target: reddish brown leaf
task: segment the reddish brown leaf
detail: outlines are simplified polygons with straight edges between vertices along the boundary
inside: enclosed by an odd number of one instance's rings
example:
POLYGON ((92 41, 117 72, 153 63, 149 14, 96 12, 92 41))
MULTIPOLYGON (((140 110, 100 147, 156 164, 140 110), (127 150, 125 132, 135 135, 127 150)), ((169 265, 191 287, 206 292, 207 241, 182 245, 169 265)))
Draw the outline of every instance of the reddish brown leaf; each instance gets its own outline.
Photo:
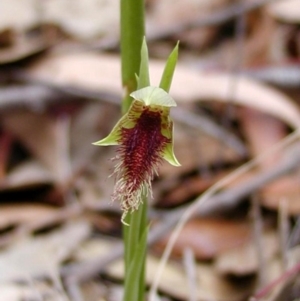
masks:
MULTIPOLYGON (((218 219, 195 219, 187 223, 187 224, 182 231, 173 249, 173 256, 181 256, 185 247, 189 247, 194 251, 195 255, 198 259, 210 259, 220 254, 226 250, 228 250, 244 244, 249 241, 251 230, 248 224, 244 222, 236 222, 218 219)), ((156 250, 160 249, 166 245, 169 237, 166 237, 156 245, 156 250)))

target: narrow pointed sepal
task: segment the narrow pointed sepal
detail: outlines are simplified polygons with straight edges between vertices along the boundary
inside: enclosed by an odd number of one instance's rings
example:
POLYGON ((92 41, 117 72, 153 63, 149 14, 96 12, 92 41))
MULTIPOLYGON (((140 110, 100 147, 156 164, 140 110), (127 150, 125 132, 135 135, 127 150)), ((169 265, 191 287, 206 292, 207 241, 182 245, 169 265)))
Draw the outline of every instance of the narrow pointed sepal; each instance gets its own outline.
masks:
POLYGON ((169 92, 171 85, 174 73, 178 58, 179 43, 178 41, 175 47, 169 56, 165 66, 159 87, 163 89, 167 92, 169 92))
POLYGON ((124 124, 124 120, 126 115, 124 115, 114 127, 108 136, 96 142, 92 143, 93 145, 104 146, 114 145, 118 145, 121 137, 121 133, 120 130, 122 127, 123 122, 124 124))
POLYGON ((164 159, 165 160, 170 164, 177 167, 177 166, 181 166, 174 153, 174 138, 173 140, 174 128, 173 123, 174 122, 170 121, 169 128, 169 133, 171 133, 170 137, 168 137, 170 142, 166 144, 166 145, 163 151, 162 156, 164 159))
POLYGON ((181 165, 175 156, 173 149, 173 145, 172 143, 168 143, 163 152, 162 157, 170 164, 177 167, 181 165))
POLYGON ((135 123, 135 119, 141 114, 141 107, 142 107, 141 103, 134 101, 128 111, 118 122, 114 127, 108 136, 96 142, 92 143, 93 145, 104 146, 115 145, 119 145, 122 137, 121 136, 121 132, 122 128, 129 128, 134 127, 135 123))

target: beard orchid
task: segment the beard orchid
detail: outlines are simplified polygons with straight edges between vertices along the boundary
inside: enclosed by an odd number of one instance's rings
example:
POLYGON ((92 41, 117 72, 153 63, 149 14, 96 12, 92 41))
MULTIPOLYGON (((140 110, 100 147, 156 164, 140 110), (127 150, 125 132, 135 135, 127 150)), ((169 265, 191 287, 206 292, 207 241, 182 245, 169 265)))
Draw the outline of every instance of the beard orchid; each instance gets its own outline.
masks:
POLYGON ((114 145, 118 145, 117 154, 115 158, 117 162, 114 173, 116 176, 116 180, 112 201, 119 200, 123 211, 122 222, 127 213, 138 209, 142 199, 141 195, 152 195, 151 183, 153 179, 154 175, 158 173, 158 168, 162 161, 164 159, 174 166, 181 166, 173 153, 173 123, 169 116, 170 112, 170 108, 176 106, 176 104, 172 97, 165 91, 157 87, 149 86, 131 93, 130 96, 134 99, 128 111, 119 121, 108 136, 93 144, 103 146, 114 145))
POLYGON ((108 136, 93 144, 103 146, 118 145, 117 153, 114 159, 117 161, 114 172, 116 179, 112 200, 116 200, 120 202, 123 213, 122 218, 122 222, 126 225, 125 218, 127 213, 137 210, 145 197, 152 194, 151 183, 163 159, 175 166, 181 166, 173 153, 173 123, 170 117, 170 108, 176 106, 175 102, 168 92, 170 88, 178 56, 178 43, 170 55, 165 66, 159 87, 150 86, 147 42, 144 39, 141 50, 141 60, 139 74, 136 76, 138 89, 130 94, 131 100, 131 104, 128 110, 117 123, 108 136))

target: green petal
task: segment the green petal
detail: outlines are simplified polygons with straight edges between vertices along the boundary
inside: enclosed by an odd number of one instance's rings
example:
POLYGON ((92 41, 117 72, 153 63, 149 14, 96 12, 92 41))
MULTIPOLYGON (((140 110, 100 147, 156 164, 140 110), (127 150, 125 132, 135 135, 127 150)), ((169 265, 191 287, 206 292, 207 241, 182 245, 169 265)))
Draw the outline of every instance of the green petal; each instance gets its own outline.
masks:
POLYGON ((125 118, 126 115, 124 115, 115 126, 112 130, 108 136, 96 142, 92 143, 94 145, 105 146, 114 145, 118 145, 121 135, 120 128, 121 130, 122 119, 125 118))
POLYGON ((168 143, 163 152, 163 153, 162 157, 170 164, 174 166, 181 166, 181 165, 175 156, 173 148, 173 141, 170 143, 168 143))
POLYGON ((168 107, 173 107, 177 106, 175 101, 174 100, 167 92, 160 88, 151 86, 149 86, 136 91, 135 91, 130 94, 130 96, 139 101, 144 102, 146 106, 156 105, 168 107))
POLYGON ((170 137, 166 137, 171 139, 171 142, 167 144, 163 151, 162 157, 173 166, 181 166, 181 165, 178 161, 174 153, 174 149, 173 151, 174 146, 173 131, 174 133, 173 127, 173 123, 174 122, 170 121, 168 135, 170 137))
POLYGON ((108 136, 92 144, 101 146, 118 145, 120 144, 121 133, 121 129, 124 128, 130 128, 134 127, 135 123, 134 120, 136 120, 140 115, 143 109, 143 105, 138 101, 133 101, 133 102, 128 111, 118 122, 114 127, 108 136))

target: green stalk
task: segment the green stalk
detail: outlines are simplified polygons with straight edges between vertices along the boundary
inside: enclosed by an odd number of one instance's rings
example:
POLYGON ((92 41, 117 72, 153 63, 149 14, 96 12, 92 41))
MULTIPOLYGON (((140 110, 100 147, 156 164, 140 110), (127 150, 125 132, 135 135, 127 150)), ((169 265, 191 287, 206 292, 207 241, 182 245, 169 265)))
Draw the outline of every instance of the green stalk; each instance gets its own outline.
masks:
POLYGON ((131 103, 130 93, 136 90, 137 86, 135 75, 139 73, 141 57, 140 53, 143 39, 145 35, 144 14, 144 0, 121 0, 120 6, 121 14, 120 18, 121 32, 121 57, 122 79, 122 84, 125 91, 125 95, 122 104, 122 108, 123 114, 126 113, 131 103))
MULTIPOLYGON (((120 18, 121 28, 121 57, 122 83, 125 94, 122 103, 122 114, 126 113, 131 104, 132 100, 129 94, 137 89, 137 85, 136 76, 139 72, 141 61, 141 48, 143 39, 145 34, 144 26, 144 0, 121 0, 120 7, 121 14, 120 18)), ((129 226, 123 225, 124 253, 125 275, 124 292, 124 301, 143 301, 145 290, 145 264, 147 243, 147 198, 144 194, 142 204, 137 211, 128 214, 125 219, 129 226)))
MULTIPOLYGON (((160 84, 161 88, 150 86, 148 54, 147 42, 144 38, 144 0, 121 0, 121 48, 122 82, 124 90, 124 98, 122 102, 122 110, 123 116, 114 127, 108 136, 92 144, 102 146, 119 145, 122 152, 127 152, 128 147, 134 150, 136 145, 141 147, 142 155, 146 157, 145 161, 149 166, 145 168, 142 174, 143 179, 130 175, 128 170, 133 169, 132 164, 127 160, 125 153, 119 158, 122 160, 115 170, 118 178, 115 187, 112 199, 121 201, 124 245, 124 294, 123 301, 143 301, 145 297, 145 269, 146 262, 148 225, 147 216, 147 197, 150 193, 152 176, 159 158, 149 156, 147 150, 143 149, 144 140, 139 144, 137 132, 142 132, 139 124, 143 124, 142 118, 149 118, 149 114, 156 116, 153 124, 146 124, 146 128, 142 131, 146 136, 151 146, 156 147, 152 142, 153 138, 153 126, 159 127, 155 132, 155 140, 159 142, 161 147, 150 150, 155 156, 159 156, 175 166, 180 166, 173 152, 173 123, 169 116, 170 108, 176 106, 176 103, 168 93, 172 80, 178 56, 178 44, 167 60, 160 84), (134 108, 130 107, 134 98, 134 108), (132 143, 129 139, 135 139, 132 143), (126 145, 127 142, 134 145, 126 145)), ((145 136, 141 133, 141 140, 145 136)), ((130 157, 133 153, 127 153, 130 157)))
MULTIPOLYGON (((128 111, 133 99, 129 96, 131 92, 150 86, 149 72, 148 53, 147 45, 145 40, 143 41, 145 33, 144 26, 144 0, 121 0, 121 55, 122 77, 122 83, 124 91, 124 97, 122 103, 122 113, 124 114, 128 111)), ((146 260, 148 224, 147 217, 147 191, 143 191, 141 203, 137 211, 127 213, 125 219, 125 223, 123 227, 125 276, 124 287, 124 294, 123 301, 143 301, 145 298, 145 270, 146 260)), ((167 60, 160 84, 161 88, 168 92, 171 84, 178 56, 178 44, 167 60)), ((173 153, 173 144, 169 144, 165 159, 175 166, 179 165, 173 153)))

